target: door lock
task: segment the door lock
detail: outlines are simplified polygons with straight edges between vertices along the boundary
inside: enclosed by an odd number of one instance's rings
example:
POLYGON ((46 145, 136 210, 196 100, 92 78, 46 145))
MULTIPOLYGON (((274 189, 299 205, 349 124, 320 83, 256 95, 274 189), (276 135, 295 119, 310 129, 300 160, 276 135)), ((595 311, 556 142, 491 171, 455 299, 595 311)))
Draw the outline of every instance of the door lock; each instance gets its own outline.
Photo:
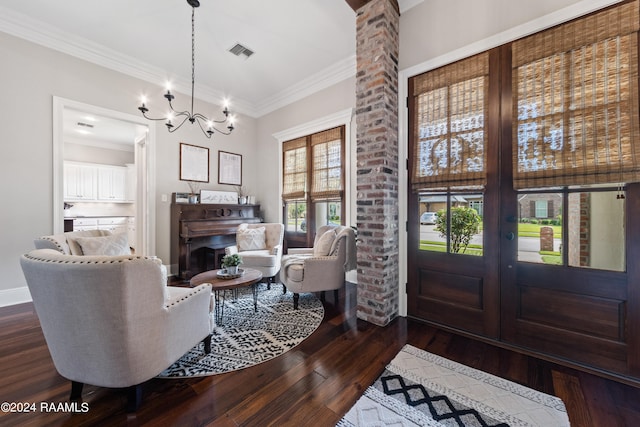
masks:
POLYGON ((510 241, 514 240, 515 236, 516 235, 512 232, 510 232, 505 235, 506 239, 510 241))

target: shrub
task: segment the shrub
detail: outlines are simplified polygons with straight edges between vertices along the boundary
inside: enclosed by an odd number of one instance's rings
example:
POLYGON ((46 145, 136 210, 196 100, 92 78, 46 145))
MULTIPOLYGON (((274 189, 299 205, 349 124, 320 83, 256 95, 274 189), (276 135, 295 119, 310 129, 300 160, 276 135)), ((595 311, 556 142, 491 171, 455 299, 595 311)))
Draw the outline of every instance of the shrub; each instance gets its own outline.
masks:
MULTIPOLYGON (((473 236, 479 233, 479 227, 481 219, 476 210, 468 207, 453 207, 451 210, 451 222, 450 226, 451 244, 451 252, 456 253, 465 252, 473 236)), ((441 237, 446 238, 447 228, 447 218, 446 211, 442 210, 436 213, 436 218, 434 230, 438 231, 441 237)))

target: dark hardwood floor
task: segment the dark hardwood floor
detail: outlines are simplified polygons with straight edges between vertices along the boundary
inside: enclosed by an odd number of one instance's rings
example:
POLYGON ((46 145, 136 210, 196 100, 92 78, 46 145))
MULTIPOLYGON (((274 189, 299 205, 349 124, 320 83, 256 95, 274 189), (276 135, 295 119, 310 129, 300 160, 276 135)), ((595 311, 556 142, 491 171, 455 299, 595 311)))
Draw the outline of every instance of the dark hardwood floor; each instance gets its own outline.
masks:
POLYGON ((71 384, 56 373, 31 303, 0 308, 0 402, 36 403, 37 411, 28 413, 0 413, 0 426, 116 426, 120 425, 203 426, 333 426, 381 372, 385 366, 406 343, 547 393, 561 397, 566 405, 572 426, 640 426, 640 389, 635 388, 489 345, 399 317, 383 328, 355 319, 355 285, 348 284, 346 295, 342 294, 336 307, 330 292, 327 296, 325 319, 317 331, 300 345, 276 359, 238 372, 202 378, 180 379, 154 379, 144 384, 143 404, 136 414, 125 414, 125 391, 85 386, 83 397, 88 406, 87 413, 41 412, 40 405, 67 401, 71 384))

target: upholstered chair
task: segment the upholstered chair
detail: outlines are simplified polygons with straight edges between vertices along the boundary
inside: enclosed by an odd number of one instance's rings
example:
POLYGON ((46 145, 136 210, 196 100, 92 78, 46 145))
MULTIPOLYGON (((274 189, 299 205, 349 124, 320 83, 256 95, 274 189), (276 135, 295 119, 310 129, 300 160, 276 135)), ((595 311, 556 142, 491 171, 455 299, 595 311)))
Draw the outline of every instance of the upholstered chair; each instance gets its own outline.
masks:
POLYGON ((250 224, 244 223, 239 225, 236 234, 236 245, 225 248, 225 255, 238 253, 242 259, 241 268, 250 268, 255 269, 261 272, 269 287, 274 280, 281 267, 284 233, 284 225, 279 223, 264 223, 250 224))
POLYGON ((316 235, 313 248, 289 249, 289 253, 283 257, 280 278, 287 290, 293 292, 293 299, 294 309, 298 309, 299 293, 322 292, 321 297, 324 301, 324 291, 334 290, 337 299, 338 291, 345 285, 345 273, 356 268, 356 247, 354 230, 350 227, 344 226, 325 226, 319 228, 316 235))
POLYGON ((71 400, 80 399, 83 384, 114 388, 128 388, 128 411, 135 411, 141 400, 141 383, 155 377, 204 339, 205 351, 210 352, 210 316, 211 284, 205 284, 192 288, 168 287, 166 270, 159 259, 136 256, 87 256, 67 255, 52 249, 38 249, 22 256, 20 261, 53 362, 60 375, 72 381, 71 400))
POLYGON ((82 231, 74 231, 39 237, 33 241, 36 249, 53 249, 68 255, 127 255, 131 253, 126 233, 113 234, 108 230, 86 230, 82 231))

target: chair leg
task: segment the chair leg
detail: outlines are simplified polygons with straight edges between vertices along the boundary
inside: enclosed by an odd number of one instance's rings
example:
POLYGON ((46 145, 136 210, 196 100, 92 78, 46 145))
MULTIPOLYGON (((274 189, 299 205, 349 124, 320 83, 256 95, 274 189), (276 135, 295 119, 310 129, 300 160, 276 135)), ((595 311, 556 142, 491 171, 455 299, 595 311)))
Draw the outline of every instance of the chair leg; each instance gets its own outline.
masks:
POLYGON ((339 300, 339 291, 340 290, 336 289, 334 291, 334 302, 337 307, 339 300))
POLYGON ((127 413, 131 413, 136 412, 140 405, 142 400, 142 384, 132 386, 128 387, 127 392, 127 413))
POLYGON ((325 291, 321 291, 320 294, 320 299, 322 303, 325 303, 325 291))
POLYGON ((72 380, 70 398, 71 401, 75 401, 81 399, 82 390, 84 384, 79 382, 73 381, 72 380))
POLYGON ((211 346, 212 336, 210 333, 203 341, 205 354, 210 354, 211 352, 211 346))
POLYGON ((294 309, 298 309, 299 295, 298 293, 294 293, 293 296, 294 309))

